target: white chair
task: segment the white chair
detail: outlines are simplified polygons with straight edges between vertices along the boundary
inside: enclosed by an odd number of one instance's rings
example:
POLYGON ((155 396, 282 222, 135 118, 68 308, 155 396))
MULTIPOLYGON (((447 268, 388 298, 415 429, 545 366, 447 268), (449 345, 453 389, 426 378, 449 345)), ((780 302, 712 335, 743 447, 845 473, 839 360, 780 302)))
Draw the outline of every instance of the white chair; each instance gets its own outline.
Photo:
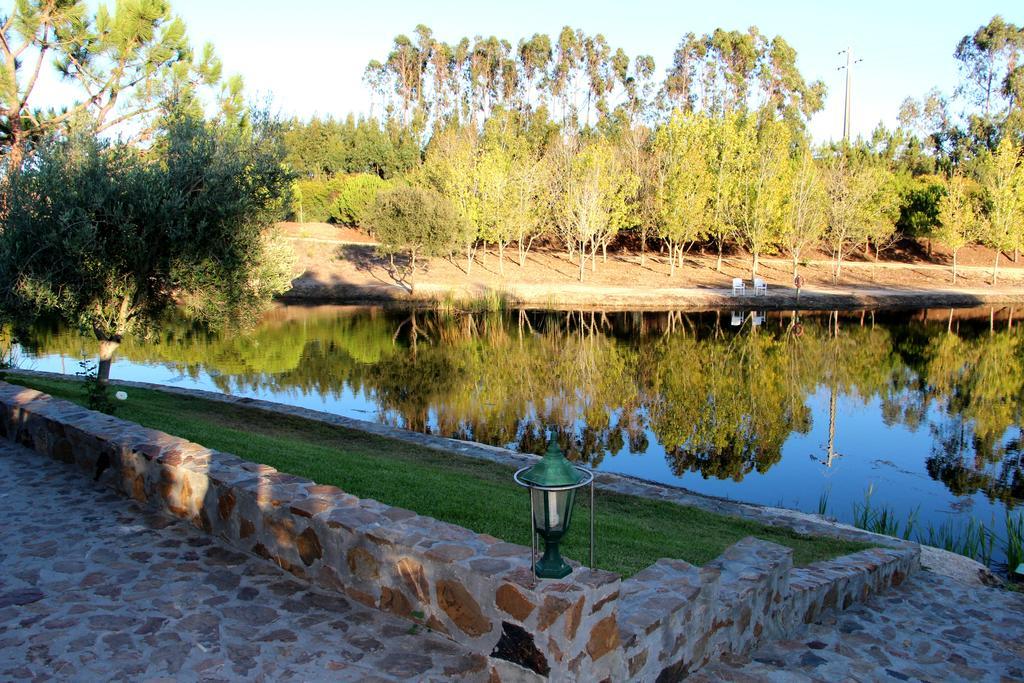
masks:
POLYGON ((746 290, 745 283, 742 278, 733 278, 732 285, 732 291, 733 295, 746 295, 746 290))
POLYGON ((754 277, 753 281, 754 287, 754 295, 766 295, 767 291, 767 283, 763 279, 754 277))

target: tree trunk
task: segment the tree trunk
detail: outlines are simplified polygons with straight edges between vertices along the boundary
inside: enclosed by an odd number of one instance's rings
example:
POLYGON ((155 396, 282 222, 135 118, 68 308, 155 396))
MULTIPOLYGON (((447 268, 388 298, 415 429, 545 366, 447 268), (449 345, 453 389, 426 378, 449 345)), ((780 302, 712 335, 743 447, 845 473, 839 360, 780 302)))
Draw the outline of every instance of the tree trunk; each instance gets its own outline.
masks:
POLYGON ((752 255, 752 278, 757 276, 757 272, 758 264, 758 252, 753 250, 752 255))
POLYGON ((416 254, 415 250, 411 250, 411 259, 410 280, 409 278, 410 286, 410 293, 411 295, 415 293, 415 284, 416 262, 416 254))
POLYGON ((997 248, 995 251, 995 257, 993 266, 992 279, 992 284, 994 287, 997 283, 998 271, 998 267, 1000 255, 1000 249, 997 248))
POLYGON ((499 242, 497 246, 498 246, 499 256, 499 271, 502 276, 504 276, 504 247, 503 243, 499 242))
POLYGON ((473 262, 473 252, 471 246, 467 246, 466 252, 467 260, 467 276, 471 274, 471 269, 473 262))
POLYGON ((720 240, 717 245, 717 260, 716 271, 721 274, 722 271, 722 252, 723 246, 720 240))
POLYGON ((957 280, 957 259, 958 249, 954 249, 952 252, 952 282, 955 284, 957 280))
POLYGON ((113 357, 120 344, 120 338, 115 339, 99 339, 99 362, 97 372, 97 378, 99 383, 106 386, 109 382, 110 369, 113 357))
POLYGON ((676 264, 675 257, 675 249, 674 245, 670 243, 669 248, 670 277, 674 277, 676 264))
POLYGON ((581 283, 584 281, 584 271, 586 251, 584 245, 581 244, 581 247, 579 251, 579 264, 580 268, 579 273, 579 279, 581 283))
POLYGON ((641 228, 641 241, 640 264, 643 267, 645 263, 646 249, 646 230, 641 228))
POLYGON ((793 275, 795 278, 798 273, 799 257, 799 252, 793 252, 793 275))

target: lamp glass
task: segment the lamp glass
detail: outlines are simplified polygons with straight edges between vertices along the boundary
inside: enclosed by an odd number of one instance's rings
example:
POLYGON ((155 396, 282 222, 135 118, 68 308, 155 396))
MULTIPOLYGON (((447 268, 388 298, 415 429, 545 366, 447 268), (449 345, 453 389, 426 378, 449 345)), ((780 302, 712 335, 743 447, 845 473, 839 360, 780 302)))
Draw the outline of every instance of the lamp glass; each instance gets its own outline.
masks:
POLYGON ((534 527, 544 538, 549 538, 556 534, 558 539, 567 529, 572 510, 575 490, 548 491, 534 488, 529 490, 533 497, 534 519, 534 527))

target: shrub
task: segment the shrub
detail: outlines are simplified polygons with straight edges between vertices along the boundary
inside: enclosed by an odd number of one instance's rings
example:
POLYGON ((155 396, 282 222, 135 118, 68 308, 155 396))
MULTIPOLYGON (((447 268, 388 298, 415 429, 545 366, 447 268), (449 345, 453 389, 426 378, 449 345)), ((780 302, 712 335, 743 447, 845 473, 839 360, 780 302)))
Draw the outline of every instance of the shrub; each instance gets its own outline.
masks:
POLYGON ((331 216, 334 222, 351 226, 360 226, 369 208, 374 202, 379 192, 389 186, 388 182, 375 175, 362 173, 340 176, 333 181, 337 192, 332 205, 332 212, 331 216))
POLYGON ((366 212, 373 203, 380 191, 388 187, 390 183, 372 174, 359 173, 341 175, 326 179, 311 179, 298 181, 295 187, 292 211, 293 217, 302 222, 327 222, 355 227, 361 225, 366 212))
POLYGON ((381 243, 380 250, 391 255, 403 254, 408 257, 406 268, 410 293, 414 292, 414 279, 417 266, 417 259, 448 254, 461 243, 467 229, 466 223, 461 220, 451 203, 437 191, 411 186, 398 186, 378 194, 366 217, 368 226, 372 229, 381 243))

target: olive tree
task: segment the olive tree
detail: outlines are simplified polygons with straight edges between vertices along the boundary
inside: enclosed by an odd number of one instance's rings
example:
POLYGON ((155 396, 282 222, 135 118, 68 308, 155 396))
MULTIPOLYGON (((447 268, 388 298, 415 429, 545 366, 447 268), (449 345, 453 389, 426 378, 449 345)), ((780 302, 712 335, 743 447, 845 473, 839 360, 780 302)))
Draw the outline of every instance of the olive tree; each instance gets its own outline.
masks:
POLYGON ((467 234, 471 229, 448 200, 437 191, 414 186, 399 186, 380 193, 368 213, 366 221, 380 242, 382 251, 391 255, 402 252, 408 256, 407 269, 410 294, 415 293, 415 277, 418 259, 449 254, 467 239, 467 234))
POLYGON ((164 312, 180 303, 198 318, 217 325, 245 321, 288 285, 292 264, 270 228, 280 214, 291 179, 281 162, 283 155, 273 121, 261 120, 243 130, 181 116, 170 122, 167 131, 148 152, 88 135, 45 142, 34 159, 4 189, 7 212, 0 234, 0 295, 4 311, 22 321, 47 313, 91 332, 100 343, 99 380, 106 383, 113 355, 125 334, 148 331, 164 312))

